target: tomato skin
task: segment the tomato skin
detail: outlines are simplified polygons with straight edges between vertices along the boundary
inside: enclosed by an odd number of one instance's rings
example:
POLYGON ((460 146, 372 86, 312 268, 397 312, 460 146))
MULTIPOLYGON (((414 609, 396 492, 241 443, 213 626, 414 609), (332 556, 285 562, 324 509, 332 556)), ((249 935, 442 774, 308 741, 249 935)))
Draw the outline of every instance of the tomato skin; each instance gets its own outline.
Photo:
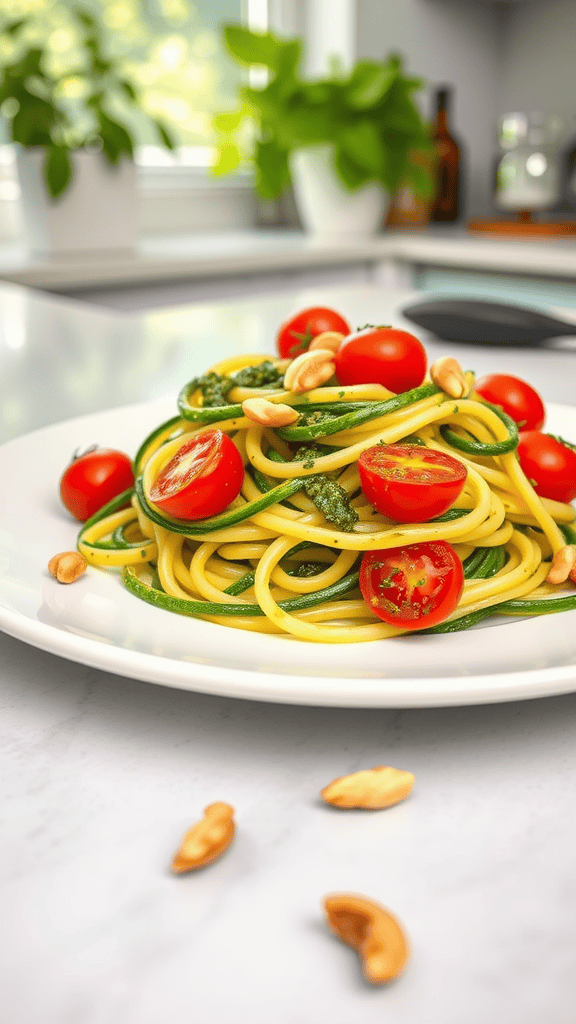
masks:
POLYGON ((545 407, 539 394, 526 382, 520 378, 505 374, 493 374, 481 378, 475 382, 474 391, 489 403, 499 406, 524 430, 540 430, 545 423, 545 407))
POLYGON ((444 513, 453 503, 461 492, 465 484, 467 472, 464 464, 444 452, 415 445, 377 445, 365 450, 358 459, 358 467, 363 493, 378 512, 398 522, 424 522, 444 513))
POLYGON ((97 448, 74 459, 63 473, 59 484, 61 500, 65 506, 78 521, 84 522, 115 497, 134 485, 134 475, 130 458, 124 453, 113 449, 97 448))
POLYGON ((277 336, 277 347, 279 354, 282 358, 294 358, 307 350, 311 341, 317 336, 327 331, 333 331, 348 335, 352 329, 347 321, 334 310, 324 307, 312 307, 304 310, 292 317, 280 326, 277 336))
POLYGON ((521 431, 517 452, 522 470, 533 485, 537 494, 560 502, 571 503, 576 497, 576 450, 552 436, 535 430, 530 431, 521 431))
POLYGON ((464 573, 461 561, 450 544, 443 540, 413 544, 403 547, 367 552, 363 558, 360 571, 360 588, 365 601, 372 611, 381 619, 391 625, 409 630, 428 629, 445 620, 457 607, 464 585, 464 573))
POLYGON ((241 455, 231 439, 219 429, 212 429, 195 436, 182 444, 175 455, 160 472, 150 491, 150 499, 160 510, 180 519, 192 521, 210 517, 223 511, 240 493, 244 477, 244 468, 241 455))
POLYGON ((346 386, 360 384, 375 383, 380 384, 395 393, 400 393, 419 386, 423 382, 427 366, 427 359, 425 350, 418 338, 407 332, 389 327, 367 328, 344 341, 335 355, 336 376, 339 383, 346 386))

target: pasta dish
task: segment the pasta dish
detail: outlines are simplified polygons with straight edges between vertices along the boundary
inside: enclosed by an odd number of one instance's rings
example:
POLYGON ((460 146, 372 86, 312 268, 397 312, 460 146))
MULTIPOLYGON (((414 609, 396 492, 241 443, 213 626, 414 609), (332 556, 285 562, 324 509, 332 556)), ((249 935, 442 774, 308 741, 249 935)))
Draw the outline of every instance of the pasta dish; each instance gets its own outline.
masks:
POLYGON ((574 508, 567 502, 539 496, 517 460, 518 427, 508 414, 475 393, 473 373, 464 373, 460 398, 432 379, 397 393, 379 383, 335 384, 333 373, 313 387, 287 387, 290 369, 303 359, 309 371, 323 365, 316 353, 331 351, 318 347, 289 361, 261 355, 231 357, 189 383, 178 397, 178 414, 145 438, 134 460, 135 483, 92 516, 80 531, 78 549, 93 566, 120 569, 124 586, 137 597, 167 610, 230 627, 324 643, 353 643, 393 637, 415 629, 442 633, 472 626, 490 614, 532 615, 576 607, 576 597, 567 572, 559 583, 549 581, 555 556, 576 544, 574 508), (177 514, 188 494, 193 515, 177 514))

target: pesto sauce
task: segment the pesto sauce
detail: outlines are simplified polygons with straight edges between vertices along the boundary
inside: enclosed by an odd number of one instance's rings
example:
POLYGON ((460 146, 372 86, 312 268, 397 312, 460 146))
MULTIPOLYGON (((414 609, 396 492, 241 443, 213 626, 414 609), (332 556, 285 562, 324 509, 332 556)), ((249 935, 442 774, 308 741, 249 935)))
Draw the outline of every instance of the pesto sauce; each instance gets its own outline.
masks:
POLYGON ((317 562, 302 562, 297 567, 288 569, 287 571, 289 575, 300 578, 309 578, 317 575, 324 571, 327 568, 326 564, 317 562))
POLYGON ((359 517, 357 512, 352 507, 346 491, 339 483, 325 474, 319 474, 306 479, 304 483, 305 492, 329 523, 335 525, 344 532, 351 532, 359 517))
POLYGON ((228 393, 237 386, 246 387, 281 387, 284 375, 268 360, 254 366, 246 367, 231 377, 209 372, 193 380, 190 385, 190 394, 197 390, 201 390, 204 407, 219 407, 228 405, 228 393))
POLYGON ((262 387, 266 386, 281 387, 283 382, 284 373, 280 371, 269 361, 265 361, 260 364, 253 366, 246 367, 235 374, 232 379, 232 386, 253 387, 262 387))
MULTIPOLYGON (((357 512, 352 507, 347 493, 341 485, 327 474, 318 474, 306 478, 303 486, 305 492, 329 523, 335 525, 344 532, 351 532, 359 517, 357 512)), ((331 448, 320 444, 311 444, 299 447, 295 455, 295 460, 302 461, 303 467, 307 469, 313 468, 316 459, 331 453, 331 448)))

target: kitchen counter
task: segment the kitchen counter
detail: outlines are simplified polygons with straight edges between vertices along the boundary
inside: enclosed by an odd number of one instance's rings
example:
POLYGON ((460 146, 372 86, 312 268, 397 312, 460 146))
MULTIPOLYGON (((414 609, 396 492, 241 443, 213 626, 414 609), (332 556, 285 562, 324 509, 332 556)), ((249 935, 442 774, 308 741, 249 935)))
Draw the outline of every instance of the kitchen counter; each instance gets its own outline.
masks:
POLYGON ((93 288, 144 284, 148 282, 174 282, 344 265, 365 264, 388 276, 388 281, 408 285, 414 268, 432 266, 520 274, 576 281, 576 239, 550 240, 495 238, 472 234, 459 227, 407 231, 391 231, 372 237, 335 242, 307 236, 298 231, 264 229, 238 232, 151 236, 141 239, 135 252, 75 254, 69 257, 48 258, 29 254, 21 244, 0 244, 0 280, 48 290, 82 291, 93 288))
MULTIPOLYGON (((24 1024, 162 1024, 169 1019, 205 1024, 382 1024, 484 1024, 488 1020, 517 1024, 574 1024, 574 822, 576 695, 477 707, 402 710, 305 707, 240 700, 155 686, 70 662, 0 633, 0 691, 3 708, 0 778, 3 792, 1 866, 3 1020, 24 1024), (322 896, 335 891, 361 892, 382 902, 400 918, 411 940, 412 959, 404 975, 386 989, 372 989, 362 981, 356 956, 328 933, 319 907, 322 896), (321 804, 318 791, 335 777, 380 763, 415 772, 416 786, 407 801, 384 812, 336 811, 321 804), (238 836, 224 857, 205 871, 173 877, 168 865, 182 835, 215 799, 235 806, 238 836)), ((412 296, 380 289, 326 289, 226 304, 160 310, 141 317, 122 317, 7 285, 0 287, 0 436, 3 440, 84 412, 175 395, 184 381, 229 351, 272 351, 274 327, 290 310, 317 302, 334 305, 355 322, 402 322, 398 312, 412 296)), ((454 355, 480 374, 494 370, 517 372, 537 386, 546 400, 575 404, 576 352, 561 343, 547 351, 439 344, 421 333, 432 361, 441 353, 454 355)))

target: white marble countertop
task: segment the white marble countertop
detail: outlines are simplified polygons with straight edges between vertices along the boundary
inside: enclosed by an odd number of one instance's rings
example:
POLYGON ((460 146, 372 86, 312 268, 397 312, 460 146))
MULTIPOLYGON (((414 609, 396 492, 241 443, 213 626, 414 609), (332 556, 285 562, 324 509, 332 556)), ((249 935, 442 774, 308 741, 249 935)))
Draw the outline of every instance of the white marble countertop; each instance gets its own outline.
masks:
POLYGON ((534 275, 538 277, 576 280, 576 238, 540 240, 477 235, 456 226, 406 231, 387 231, 369 238, 338 241, 307 236, 298 231, 265 229, 206 233, 153 235, 140 239, 135 250, 115 254, 90 252, 52 258, 31 254, 20 243, 0 244, 0 280, 54 291, 143 284, 150 281, 185 281, 340 265, 389 263, 398 267, 431 266, 534 275))
MULTIPOLYGON (((116 676, 57 658, 0 633, 2 841, 0 870, 2 1019, 13 1024, 162 1024, 169 1019, 205 1024, 381 1024, 486 1024, 574 1024, 575 881, 574 766, 576 694, 508 704, 436 710, 375 710, 274 705, 178 691, 116 676), (327 933, 319 904, 323 895, 340 890, 362 892, 388 906, 404 923, 413 949, 406 973, 387 989, 370 989, 361 979, 356 956, 327 933), (333 777, 382 762, 415 772, 416 787, 407 801, 383 812, 335 811, 321 804, 318 793, 333 777), (181 836, 213 800, 226 800, 235 806, 239 834, 226 856, 203 872, 174 878, 167 867, 181 836)), ((354 318, 394 317, 409 297, 373 289, 295 294, 211 307, 182 307, 135 317, 120 317, 5 286, 0 289, 0 431, 3 439, 88 410, 174 395, 200 362, 228 348, 271 350, 271 329, 291 308, 322 300, 354 318)), ((441 349, 482 372, 507 369, 531 380, 548 400, 573 403, 576 397, 576 352, 565 350, 519 350, 437 344, 425 338, 431 358, 441 349)))

